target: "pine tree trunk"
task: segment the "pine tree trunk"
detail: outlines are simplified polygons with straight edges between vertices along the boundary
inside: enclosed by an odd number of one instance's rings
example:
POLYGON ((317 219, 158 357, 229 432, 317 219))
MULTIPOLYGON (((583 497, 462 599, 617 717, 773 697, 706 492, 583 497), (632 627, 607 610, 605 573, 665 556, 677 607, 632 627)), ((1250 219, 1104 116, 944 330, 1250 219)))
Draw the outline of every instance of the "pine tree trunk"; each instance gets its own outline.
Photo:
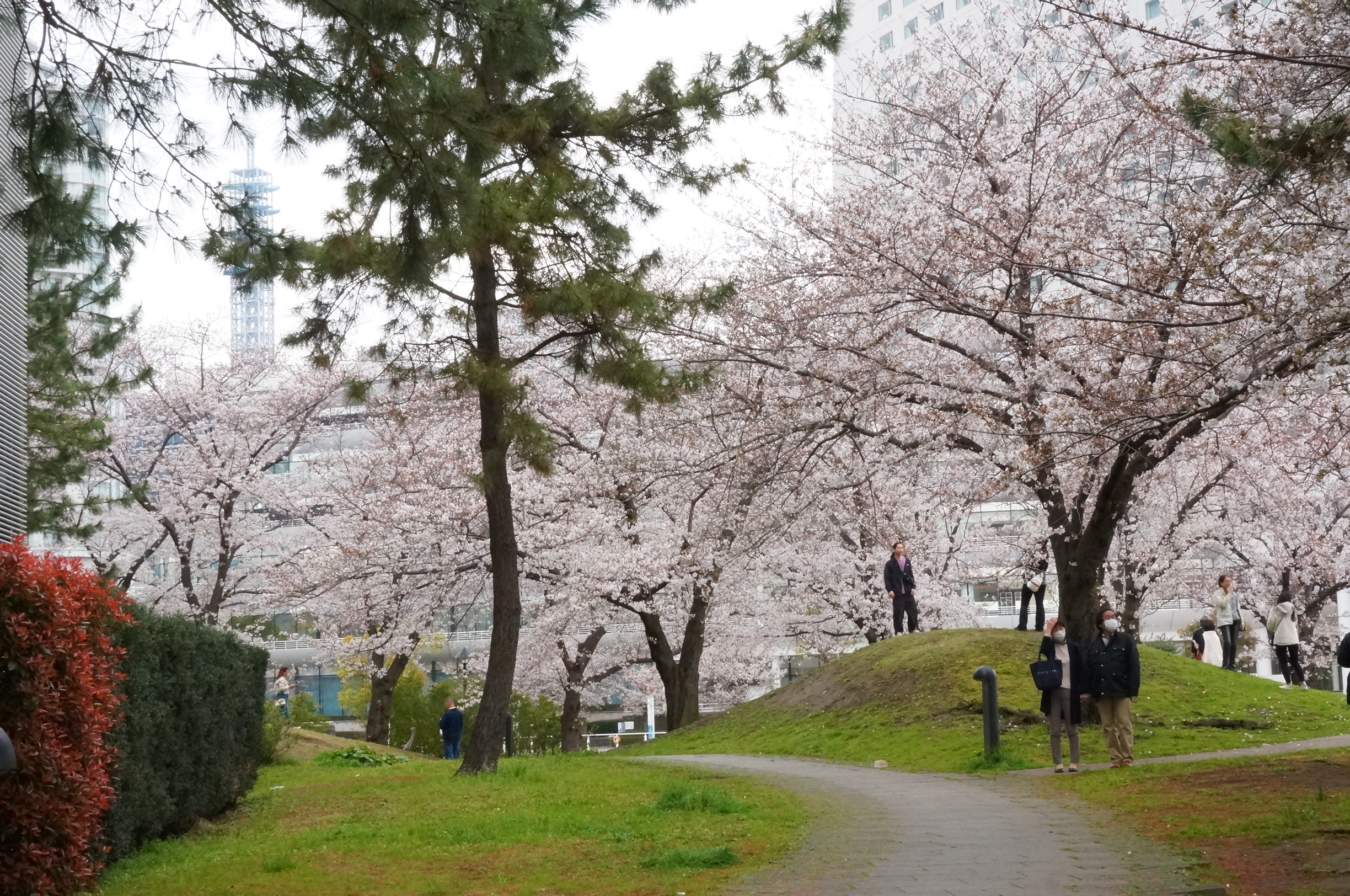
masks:
POLYGON ((411 657, 404 655, 397 655, 386 669, 384 665, 384 656, 376 653, 373 658, 378 671, 371 673, 371 694, 366 729, 366 741, 372 743, 387 744, 390 732, 393 692, 411 657))
POLYGON ((521 605, 517 542, 514 526, 508 459, 510 440, 507 418, 510 398, 509 372, 502 368, 498 327, 497 277, 490 250, 485 247, 469 253, 474 285, 474 316, 477 359, 482 366, 477 390, 480 409, 480 446, 483 476, 482 485, 487 511, 493 598, 493 621, 487 670, 476 720, 458 774, 473 774, 496 769, 506 731, 506 718, 513 687, 521 618, 521 605))

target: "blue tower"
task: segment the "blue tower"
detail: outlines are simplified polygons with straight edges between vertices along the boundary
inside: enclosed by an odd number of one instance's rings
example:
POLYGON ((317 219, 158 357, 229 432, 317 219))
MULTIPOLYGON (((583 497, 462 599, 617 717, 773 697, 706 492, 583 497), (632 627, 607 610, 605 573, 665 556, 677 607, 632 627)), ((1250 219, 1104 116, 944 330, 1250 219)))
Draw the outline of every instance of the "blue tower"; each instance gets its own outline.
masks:
MULTIPOLYGON (((246 276, 248 268, 232 268, 225 271, 231 279, 231 349, 236 352, 270 352, 275 346, 275 304, 273 283, 269 280, 249 281, 246 276)), ((246 168, 231 171, 232 180, 225 185, 225 189, 239 205, 250 209, 255 220, 268 232, 272 231, 271 222, 277 211, 269 203, 267 197, 279 188, 273 183, 269 172, 256 167, 254 160, 254 146, 251 138, 248 143, 246 168)))

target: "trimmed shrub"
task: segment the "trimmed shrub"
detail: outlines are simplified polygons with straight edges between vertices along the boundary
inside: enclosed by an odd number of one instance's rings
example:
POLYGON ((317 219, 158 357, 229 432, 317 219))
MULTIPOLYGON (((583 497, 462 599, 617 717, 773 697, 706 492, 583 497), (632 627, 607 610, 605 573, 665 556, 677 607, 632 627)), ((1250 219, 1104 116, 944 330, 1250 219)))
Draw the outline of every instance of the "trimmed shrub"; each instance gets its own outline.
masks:
POLYGON ((0 724, 13 739, 19 770, 0 777, 0 892, 12 896, 47 896, 92 887, 104 854, 99 845, 99 825, 114 793, 110 778, 111 752, 105 739, 115 720, 120 697, 117 690, 119 651, 112 634, 127 618, 127 602, 75 560, 31 553, 20 543, 0 544, 0 724))
POLYGON ((261 758, 267 651, 240 642, 233 634, 201 625, 186 618, 159 616, 139 607, 133 611, 137 624, 123 627, 117 641, 125 648, 123 692, 126 700, 124 719, 112 733, 112 741, 122 755, 115 772, 116 800, 104 826, 112 858, 124 856, 146 841, 187 832, 199 819, 212 817, 234 805, 253 784, 261 758))

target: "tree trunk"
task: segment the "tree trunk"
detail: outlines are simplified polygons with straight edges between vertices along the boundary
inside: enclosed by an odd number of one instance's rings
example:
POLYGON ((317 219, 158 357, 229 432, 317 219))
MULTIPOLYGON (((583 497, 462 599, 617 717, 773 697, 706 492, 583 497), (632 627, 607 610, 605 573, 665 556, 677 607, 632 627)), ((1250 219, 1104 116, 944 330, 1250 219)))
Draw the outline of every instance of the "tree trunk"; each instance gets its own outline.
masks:
POLYGON ((458 774, 473 774, 496 769, 506 731, 506 717, 512 693, 521 621, 521 606, 517 540, 515 535, 508 461, 509 446, 508 413, 511 397, 510 373, 502 365, 498 327, 497 277, 490 249, 482 248, 470 252, 473 281, 477 360, 480 364, 477 391, 480 408, 480 447, 483 474, 482 485, 487 510, 493 597, 493 620, 488 665, 476 720, 458 774))
POLYGON ((397 654, 391 663, 385 668, 383 654, 376 653, 372 657, 376 668, 371 674, 371 694, 366 729, 366 741, 371 743, 388 744, 390 731, 392 704, 392 694, 411 657, 407 655, 397 654))
POLYGON ((562 739, 561 744, 562 752, 567 753, 580 752, 583 748, 583 734, 581 722, 581 692, 570 688, 565 691, 561 714, 561 731, 562 739))
POLYGON ((581 721, 581 693, 585 686, 613 673, 616 669, 607 670, 603 675, 587 679, 586 672, 595 651, 607 631, 603 625, 595 627, 578 647, 575 657, 570 657, 565 640, 560 639, 557 643, 562 653, 562 658, 567 675, 561 718, 562 751, 566 754, 583 750, 583 733, 581 721))
POLYGON ((694 595, 678 660, 674 656, 658 614, 639 612, 647 637, 650 654, 662 682, 666 701, 667 731, 673 731, 699 719, 700 662, 704 646, 704 627, 710 603, 710 584, 694 585, 694 595))

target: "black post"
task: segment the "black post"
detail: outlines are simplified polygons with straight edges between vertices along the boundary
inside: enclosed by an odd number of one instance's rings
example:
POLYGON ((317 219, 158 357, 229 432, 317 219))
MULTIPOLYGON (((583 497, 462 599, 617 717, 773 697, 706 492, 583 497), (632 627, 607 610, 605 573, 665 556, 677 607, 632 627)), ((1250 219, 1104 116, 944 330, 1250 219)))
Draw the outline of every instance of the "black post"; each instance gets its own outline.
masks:
POLYGON ((513 757, 515 753, 514 721, 512 714, 508 712, 505 715, 505 755, 508 757, 513 757))
POLYGON ((981 666, 974 672, 973 679, 982 682, 984 751, 986 759, 992 759, 999 746, 999 719, 997 673, 991 667, 981 666))

